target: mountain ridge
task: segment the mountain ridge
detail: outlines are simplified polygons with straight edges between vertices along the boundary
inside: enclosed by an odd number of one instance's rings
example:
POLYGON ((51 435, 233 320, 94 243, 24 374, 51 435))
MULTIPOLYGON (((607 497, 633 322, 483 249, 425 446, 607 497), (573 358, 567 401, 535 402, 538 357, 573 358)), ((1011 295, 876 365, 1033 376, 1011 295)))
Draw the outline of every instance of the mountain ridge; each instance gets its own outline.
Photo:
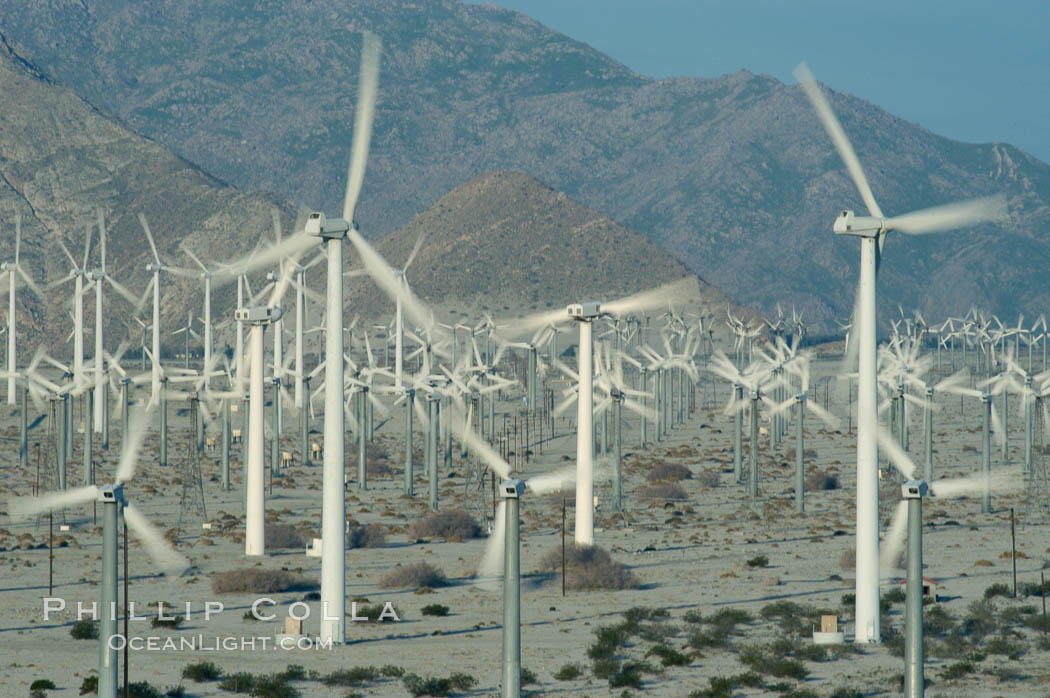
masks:
MULTIPOLYGON (((744 71, 718 77, 653 80, 518 13, 486 4, 305 0, 246 9, 232 0, 165 2, 145 6, 121 0, 86 0, 71 9, 36 3, 18 13, 17 0, 0 0, 0 29, 10 32, 42 69, 221 179, 241 187, 263 189, 323 211, 338 211, 352 120, 361 30, 375 31, 385 41, 372 152, 358 214, 363 231, 375 237, 400 227, 456 187, 488 171, 521 170, 654 240, 739 302, 771 311, 777 301, 798 306, 827 329, 850 312, 859 256, 856 246, 831 234, 831 223, 840 208, 865 210, 836 153, 798 87, 744 71)), ((1010 145, 957 143, 900 119, 857 97, 828 91, 884 210, 895 213, 1003 191, 1009 200, 1010 221, 952 235, 890 239, 880 285, 880 316, 892 316, 898 303, 920 309, 929 318, 962 313, 973 303, 1001 313, 1041 311, 1050 301, 1036 269, 1050 259, 1050 167, 1010 145)))

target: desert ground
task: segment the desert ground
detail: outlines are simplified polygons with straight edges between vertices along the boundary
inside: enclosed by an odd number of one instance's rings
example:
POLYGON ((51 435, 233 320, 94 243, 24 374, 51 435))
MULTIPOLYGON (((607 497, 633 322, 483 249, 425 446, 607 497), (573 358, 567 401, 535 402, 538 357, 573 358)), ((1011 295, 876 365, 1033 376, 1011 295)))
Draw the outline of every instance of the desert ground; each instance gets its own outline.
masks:
MULTIPOLYGON (((521 646, 527 693, 546 696, 697 695, 873 696, 898 694, 902 671, 903 569, 883 571, 883 645, 853 644, 852 619, 856 416, 850 417, 845 379, 834 379, 837 360, 816 360, 810 397, 843 420, 836 429, 807 414, 805 440, 808 482, 804 513, 794 511, 794 418, 777 450, 771 449, 768 420, 761 421, 759 495, 752 499, 733 474, 733 418, 724 412, 729 386, 703 373, 694 387, 684 421, 641 450, 637 415, 623 411, 623 513, 612 511, 607 459, 599 453, 595 542, 637 578, 636 589, 563 591, 560 571, 541 571, 542 557, 561 554, 563 502, 567 502, 567 540, 573 540, 573 493, 525 494, 521 500, 521 646), (848 642, 821 650, 814 647, 811 632, 821 614, 836 615, 848 642)), ((403 480, 404 408, 394 405, 387 416, 376 410, 374 440, 368 444, 368 489, 357 483, 357 447, 348 434, 346 499, 352 525, 379 524, 386 536, 380 545, 347 550, 347 598, 394 604, 401 622, 352 622, 344 646, 301 649, 257 648, 213 649, 217 638, 271 638, 280 631, 291 604, 308 598, 320 576, 320 558, 307 556, 300 541, 256 559, 243 557, 242 444, 233 445, 231 491, 221 489, 217 447, 200 455, 207 516, 186 512, 177 546, 194 566, 180 578, 158 575, 138 541, 130 540, 130 596, 140 615, 153 617, 159 600, 182 615, 188 602, 193 614, 176 628, 152 627, 148 620, 131 620, 130 636, 157 637, 162 648, 129 653, 130 680, 187 696, 231 696, 220 681, 183 678, 186 666, 212 661, 227 679, 240 671, 261 677, 287 671, 274 685, 290 686, 304 696, 410 695, 402 673, 439 678, 461 673, 457 695, 495 695, 500 689, 502 583, 476 578, 493 514, 491 475, 479 482, 477 464, 455 442, 453 466, 439 465, 440 511, 466 510, 482 531, 473 539, 416 536, 408 528, 429 514, 421 422, 415 419, 415 495, 405 495, 403 480), (305 576, 305 586, 282 593, 214 593, 211 581, 219 573, 244 568, 287 570, 305 576), (380 581, 396 569, 424 561, 446 576, 445 586, 385 588, 380 581), (273 621, 246 619, 254 600, 273 598, 273 621), (164 640, 196 637, 211 649, 163 649, 164 640), (202 609, 207 601, 222 601, 224 610, 205 621, 202 609), (424 615, 423 607, 447 606, 447 615, 424 615)), ((1041 628, 1040 573, 1050 555, 1046 491, 1022 483, 1013 493, 992 495, 993 514, 982 514, 978 496, 924 501, 924 575, 934 581, 927 617, 927 696, 1050 696, 1050 643, 1041 628), (1011 560, 1011 510, 1015 521, 1016 557, 1011 560), (1019 590, 1014 599, 1013 562, 1019 590)), ((29 695, 32 682, 48 678, 57 686, 43 695, 76 696, 86 678, 98 673, 98 640, 72 638, 75 603, 97 601, 102 531, 89 506, 54 514, 53 597, 65 598, 68 608, 44 621, 43 599, 49 595, 49 519, 12 523, 0 504, 0 678, 3 696, 29 695)), ((177 528, 183 491, 180 472, 193 443, 184 402, 169 406, 169 461, 165 468, 157 465, 157 438, 150 434, 126 494, 164 531, 177 528)), ((281 524, 306 540, 320 534, 321 466, 300 462, 297 412, 287 405, 281 446, 293 459, 267 486, 267 523, 272 532, 281 524)), ((938 394, 934 433, 936 479, 973 475, 980 469, 981 423, 978 400, 938 394)), ((46 467, 47 419, 31 404, 30 472, 18 471, 18 408, 2 405, 0 427, 7 446, 0 458, 4 499, 31 494, 46 467)), ((508 459, 524 479, 562 467, 575 459, 575 408, 545 426, 542 444, 531 422, 528 462, 514 445, 508 459)), ((109 482, 119 453, 120 421, 114 403, 109 450, 96 451, 96 481, 109 482)), ((900 497, 898 476, 883 463, 879 515, 885 529, 900 497)), ((521 390, 510 389, 496 407, 496 432, 521 424, 521 390)), ((1024 426, 1013 403, 1008 421, 1010 465, 1023 461, 1024 426)), ((909 453, 922 467, 922 416, 913 409, 909 453)), ((80 433, 69 469, 70 486, 82 485, 80 433)), ((1045 472, 1043 435, 1036 418, 1035 471, 1045 472)), ((318 602, 307 600, 306 636, 317 633, 318 602)), ((321 419, 311 423, 310 442, 321 443, 321 419)), ((750 445, 745 417, 743 462, 746 474, 750 445)), ((1006 468, 994 438, 993 469, 1006 468)), ((255 695, 295 695, 273 687, 255 695)), ((132 395, 139 410, 148 385, 132 395)))

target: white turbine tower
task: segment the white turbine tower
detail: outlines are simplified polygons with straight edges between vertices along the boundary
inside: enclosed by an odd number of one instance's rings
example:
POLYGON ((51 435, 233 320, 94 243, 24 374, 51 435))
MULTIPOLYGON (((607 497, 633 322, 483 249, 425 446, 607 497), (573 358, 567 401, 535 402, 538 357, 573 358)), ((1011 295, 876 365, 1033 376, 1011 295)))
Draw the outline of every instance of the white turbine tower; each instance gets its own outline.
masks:
MULTIPOLYGON (((204 265, 191 250, 185 249, 187 254, 201 269, 200 275, 204 285, 203 314, 203 357, 205 366, 211 366, 213 344, 213 329, 211 315, 211 287, 213 272, 204 265)), ((206 391, 210 385, 210 377, 206 376, 204 386, 206 391)))
POLYGON ((343 402, 344 378, 343 332, 342 245, 347 235, 361 237, 354 227, 354 215, 363 180, 371 135, 373 114, 378 78, 380 43, 378 37, 366 32, 363 39, 361 67, 352 146, 342 218, 328 219, 323 213, 315 212, 308 216, 303 233, 290 236, 246 262, 243 270, 265 267, 314 245, 318 236, 325 241, 328 258, 325 371, 324 447, 322 481, 322 573, 320 637, 341 644, 345 641, 345 483, 344 479, 345 419, 343 402))
POLYGON ((152 301, 152 340, 151 357, 152 361, 150 405, 157 404, 160 396, 161 380, 161 357, 160 340, 161 334, 160 311, 160 271, 167 271, 177 275, 192 277, 193 273, 189 271, 162 263, 152 234, 144 214, 139 213, 139 221, 148 241, 154 261, 147 265, 147 270, 152 273, 152 278, 146 292, 152 287, 153 294, 152 301))
POLYGON ((890 231, 912 234, 922 234, 966 226, 1001 217, 1002 200, 996 197, 936 207, 886 219, 874 197, 854 150, 826 99, 804 63, 794 70, 796 76, 843 160, 871 217, 856 216, 852 211, 843 211, 835 220, 833 229, 836 234, 861 237, 860 277, 854 311, 856 342, 851 342, 851 349, 857 348, 859 363, 858 394, 857 481, 856 515, 857 521, 855 642, 880 642, 878 504, 876 338, 876 272, 885 235, 890 231))
POLYGON ((44 293, 40 288, 28 275, 20 264, 21 215, 15 217, 16 236, 14 261, 0 264, 0 271, 8 275, 9 284, 8 295, 7 343, 8 404, 15 404, 18 391, 16 384, 17 380, 16 325, 17 277, 21 276, 25 283, 39 298, 43 299, 44 293))
POLYGON ((72 371, 74 382, 79 385, 84 381, 83 369, 84 353, 83 304, 82 298, 84 291, 84 281, 87 276, 87 264, 90 251, 91 232, 88 228, 85 239, 85 246, 83 262, 79 265, 61 239, 58 239, 59 245, 69 260, 71 265, 69 272, 66 276, 50 285, 52 287, 57 286, 70 280, 74 280, 74 293, 71 299, 73 304, 74 330, 72 335, 74 346, 72 371))
POLYGON ((136 304, 138 300, 131 291, 114 280, 106 269, 106 233, 103 214, 98 211, 98 224, 100 239, 100 266, 88 273, 88 278, 95 283, 95 317, 94 356, 95 386, 93 423, 94 431, 101 433, 104 427, 103 416, 105 393, 105 383, 103 376, 105 371, 104 352, 103 320, 105 308, 103 294, 103 282, 109 283, 114 290, 132 304, 136 304))

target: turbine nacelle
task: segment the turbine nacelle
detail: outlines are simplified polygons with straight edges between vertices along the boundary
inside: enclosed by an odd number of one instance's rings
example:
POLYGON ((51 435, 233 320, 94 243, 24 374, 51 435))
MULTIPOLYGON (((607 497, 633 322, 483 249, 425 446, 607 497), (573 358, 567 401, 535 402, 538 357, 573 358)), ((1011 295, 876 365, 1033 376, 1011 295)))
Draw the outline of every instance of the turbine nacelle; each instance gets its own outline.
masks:
POLYGON ((527 484, 522 480, 505 480, 499 484, 500 496, 506 499, 515 498, 520 498, 524 492, 527 484))
POLYGON ((97 501, 101 503, 115 503, 124 504, 125 500, 123 494, 123 484, 106 484, 97 487, 97 501))
POLYGON ((255 306, 251 307, 246 307, 235 310, 235 319, 240 322, 255 325, 260 325, 272 323, 279 319, 282 315, 281 307, 273 306, 255 306))
POLYGON ((306 234, 328 239, 335 238, 343 238, 349 231, 351 227, 349 223, 344 219, 340 218, 335 218, 331 219, 327 218, 323 212, 313 212, 308 215, 304 228, 306 234))
POLYGON ((929 495, 930 493, 929 487, 927 482, 922 480, 910 480, 902 484, 902 497, 905 499, 920 499, 929 495))
POLYGON ((591 321, 601 315, 601 307, 599 302, 584 302, 586 303, 570 304, 566 309, 569 318, 580 321, 591 321))
POLYGON ((856 216, 852 210, 843 210, 835 220, 833 226, 833 233, 843 235, 853 235, 863 237, 875 237, 884 230, 885 222, 882 218, 863 216, 856 216))

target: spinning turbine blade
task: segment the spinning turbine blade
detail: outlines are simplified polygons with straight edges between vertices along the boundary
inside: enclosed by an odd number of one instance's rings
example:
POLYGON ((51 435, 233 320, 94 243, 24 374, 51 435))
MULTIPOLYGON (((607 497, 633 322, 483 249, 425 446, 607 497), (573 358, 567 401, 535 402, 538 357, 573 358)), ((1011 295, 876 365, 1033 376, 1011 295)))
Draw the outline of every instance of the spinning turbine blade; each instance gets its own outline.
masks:
POLYGON ((51 510, 57 510, 92 501, 96 498, 98 489, 94 486, 90 485, 70 490, 64 491, 39 497, 19 497, 10 499, 8 503, 8 514, 12 521, 22 521, 31 516, 51 510))
POLYGON ((123 509, 124 518, 131 531, 142 543, 156 564, 166 575, 179 575, 191 566, 188 560, 174 549, 161 532, 130 502, 125 502, 123 509))
POLYGON ((148 408, 139 411, 130 419, 128 426, 129 434, 124 436, 126 440, 121 458, 115 473, 115 481, 119 484, 131 479, 134 475, 137 464, 138 455, 148 429, 148 424, 152 411, 148 408))
POLYGON ((506 501, 499 501, 496 514, 493 524, 493 528, 487 540, 484 553, 478 568, 477 576, 483 579, 493 580, 502 577, 504 561, 504 553, 506 509, 506 501))
POLYGON ((890 525, 886 532, 882 544, 880 567, 884 573, 891 571, 897 567, 897 560, 904 543, 907 531, 907 500, 902 499, 898 504, 892 517, 890 525))
POLYGON ((805 62, 795 68, 794 74, 818 115, 825 129, 836 147, 868 210, 870 215, 880 218, 884 217, 876 201, 860 163, 851 144, 825 96, 805 62))
POLYGON ((363 38, 358 94, 355 117, 351 155, 347 178, 347 186, 344 199, 343 218, 353 227, 354 216, 363 181, 370 143, 378 82, 379 58, 381 45, 377 36, 366 31, 363 38))
POLYGON ((880 427, 878 431, 878 446, 886 455, 897 470, 907 479, 914 479, 919 471, 915 464, 905 452, 901 448, 896 441, 884 428, 880 427))
POLYGON ((1006 199, 1001 195, 989 197, 954 203, 930 208, 890 218, 885 221, 885 228, 908 234, 917 235, 970 226, 983 222, 1000 220, 1006 215, 1006 199))

